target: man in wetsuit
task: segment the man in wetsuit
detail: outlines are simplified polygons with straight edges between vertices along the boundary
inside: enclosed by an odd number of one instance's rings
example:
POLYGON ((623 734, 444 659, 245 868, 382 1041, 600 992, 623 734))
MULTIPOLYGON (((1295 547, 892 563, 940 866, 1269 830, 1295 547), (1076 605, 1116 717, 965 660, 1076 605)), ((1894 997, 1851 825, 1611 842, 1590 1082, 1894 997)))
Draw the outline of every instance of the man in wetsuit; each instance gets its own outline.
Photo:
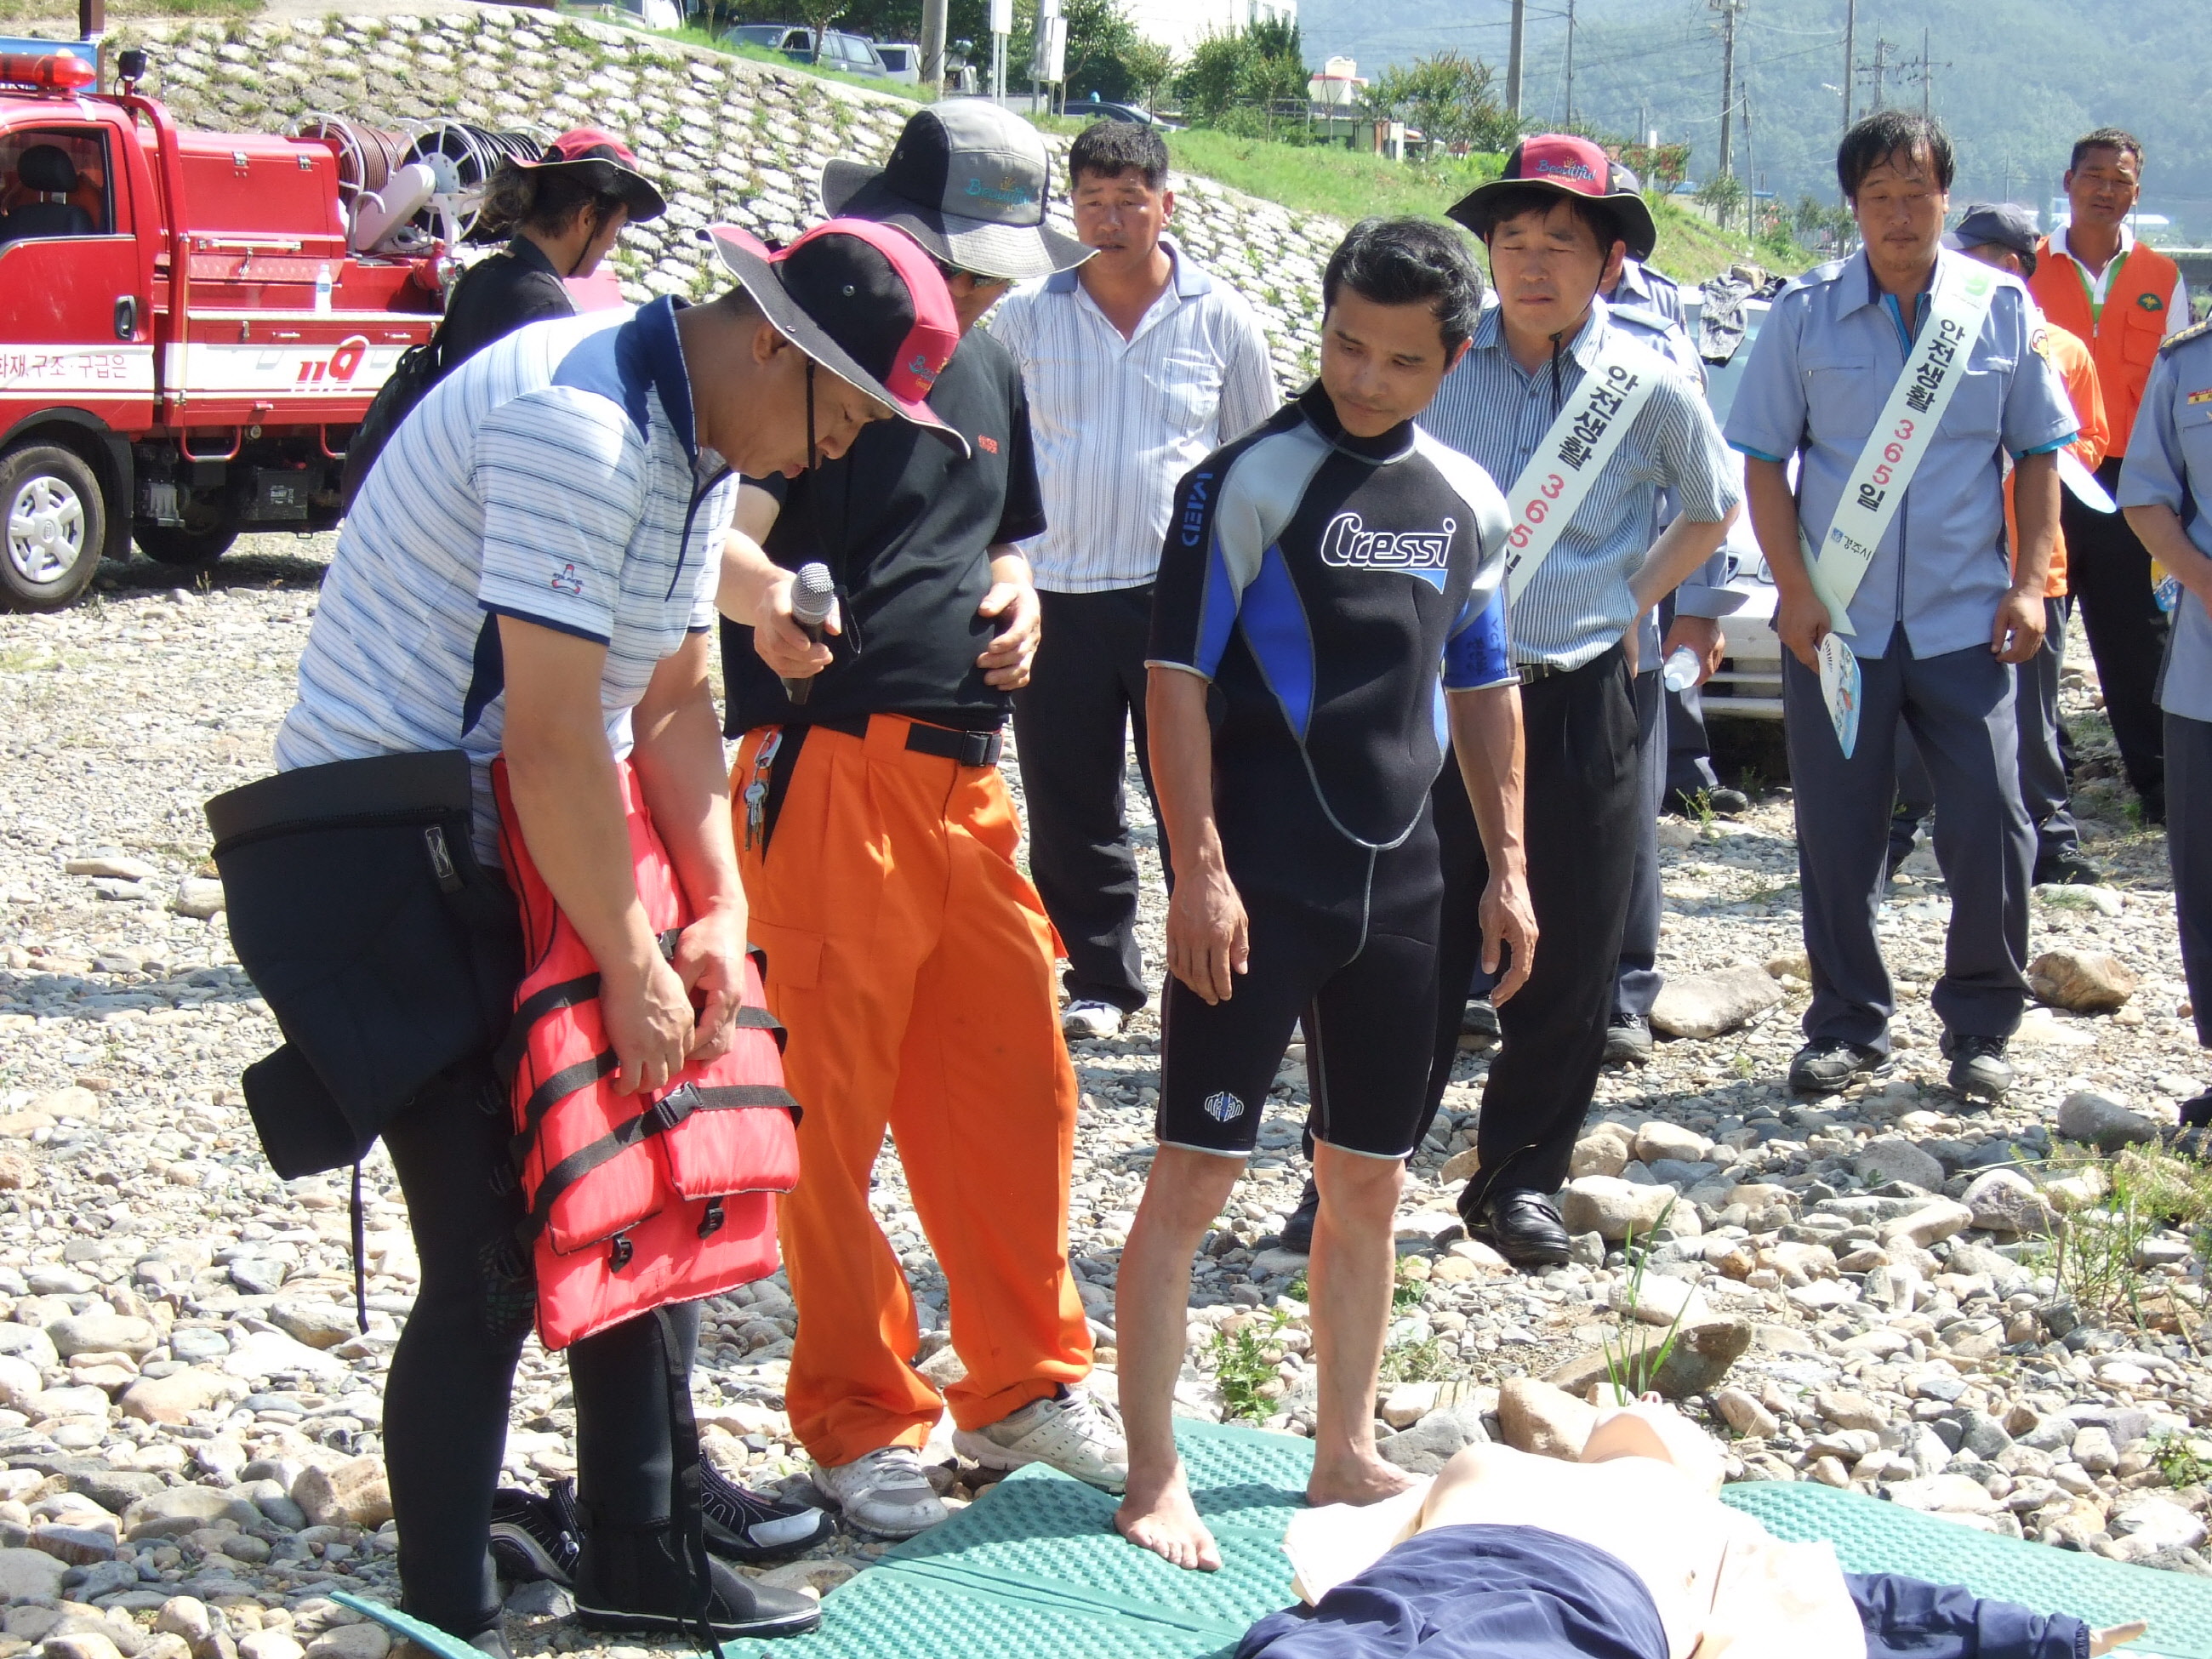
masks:
POLYGON ((1310 1273, 1320 1389, 1311 1501, 1369 1503, 1402 1489, 1411 1478, 1376 1455, 1371 1413, 1395 1262, 1391 1218, 1423 1108, 1443 886, 1427 794, 1442 766, 1446 709, 1497 879, 1487 899, 1491 939, 1512 942, 1511 995, 1534 945, 1521 874, 1518 695, 1504 646, 1504 501, 1482 470, 1412 426, 1468 342, 1479 313, 1482 282, 1457 234, 1428 222, 1369 220, 1354 228, 1327 267, 1320 384, 1184 477, 1164 543, 1148 657, 1151 745, 1172 868, 1158 1150, 1121 1265, 1116 1321, 1130 1465, 1118 1529, 1177 1565, 1214 1569, 1221 1559, 1183 1481, 1170 1423, 1195 1246, 1237 1182, 1292 1028, 1306 1014, 1321 1203, 1310 1273))

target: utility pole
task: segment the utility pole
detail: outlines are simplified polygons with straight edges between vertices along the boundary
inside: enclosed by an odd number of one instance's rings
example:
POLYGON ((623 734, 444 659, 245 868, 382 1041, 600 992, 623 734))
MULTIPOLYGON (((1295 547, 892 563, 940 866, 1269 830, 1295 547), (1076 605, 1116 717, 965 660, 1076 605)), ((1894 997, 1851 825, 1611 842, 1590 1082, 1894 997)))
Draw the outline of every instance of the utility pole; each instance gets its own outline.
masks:
POLYGON ((1752 106, 1749 88, 1748 65, 1747 64, 1741 90, 1743 128, 1744 169, 1747 188, 1747 235, 1755 243, 1758 236, 1756 197, 1758 175, 1753 159, 1752 106))
POLYGON ((942 95, 947 25, 947 0, 923 0, 921 13, 920 79, 933 94, 942 95))
POLYGON ((1576 22, 1576 0, 1567 0, 1566 22, 1567 26, 1565 76, 1565 125, 1571 130, 1575 118, 1574 93, 1574 52, 1576 22))
POLYGON ((1709 7, 1721 15, 1723 41, 1723 82, 1717 169, 1722 175, 1731 173, 1731 125, 1735 97, 1735 24, 1747 0, 1708 0, 1709 7))
POLYGON ((1929 30, 1923 29, 1923 52, 1918 60, 1903 63, 1899 67, 1899 80, 1917 79, 1923 88, 1923 114, 1925 118, 1931 113, 1933 75, 1936 69, 1947 69, 1954 66, 1949 63, 1936 64, 1931 60, 1929 30))
POLYGON ((1875 43, 1874 62, 1870 64, 1858 65, 1858 74, 1870 76, 1874 84, 1873 111, 1879 112, 1885 106, 1884 88, 1886 77, 1891 73, 1892 68, 1888 55, 1894 48, 1886 39, 1878 37, 1875 43))
POLYGON ((1526 0, 1511 0, 1511 10, 1506 91, 1507 112, 1517 120, 1522 112, 1526 15, 1526 0))
POLYGON ((1847 0, 1844 50, 1845 63, 1842 89, 1843 108, 1842 130, 1847 134, 1852 125, 1853 86, 1856 65, 1855 45, 1856 0, 1847 0))

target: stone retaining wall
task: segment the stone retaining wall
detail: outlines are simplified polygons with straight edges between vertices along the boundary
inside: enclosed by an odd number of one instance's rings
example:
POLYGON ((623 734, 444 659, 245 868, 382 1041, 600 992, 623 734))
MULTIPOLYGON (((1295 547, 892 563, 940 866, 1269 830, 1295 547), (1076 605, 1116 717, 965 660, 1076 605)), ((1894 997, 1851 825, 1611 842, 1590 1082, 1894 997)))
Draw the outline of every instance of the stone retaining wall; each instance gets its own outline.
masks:
MULTIPOLYGON (((739 222, 763 236, 789 239, 820 213, 814 186, 825 160, 884 157, 913 104, 774 67, 544 12, 463 3, 431 16, 315 16, 251 22, 137 24, 118 43, 147 45, 155 64, 147 86, 185 125, 220 131, 289 131, 311 112, 330 112, 394 129, 450 117, 490 128, 602 126, 625 137, 671 197, 664 219, 626 230, 615 259, 631 298, 710 293, 719 283, 696 231, 714 222, 739 222)), ((1284 386, 1294 388, 1311 375, 1317 342, 1319 273, 1343 227, 1180 174, 1174 230, 1184 249, 1249 298, 1264 320, 1284 386)), ((1048 137, 1057 159, 1069 141, 1048 137)))

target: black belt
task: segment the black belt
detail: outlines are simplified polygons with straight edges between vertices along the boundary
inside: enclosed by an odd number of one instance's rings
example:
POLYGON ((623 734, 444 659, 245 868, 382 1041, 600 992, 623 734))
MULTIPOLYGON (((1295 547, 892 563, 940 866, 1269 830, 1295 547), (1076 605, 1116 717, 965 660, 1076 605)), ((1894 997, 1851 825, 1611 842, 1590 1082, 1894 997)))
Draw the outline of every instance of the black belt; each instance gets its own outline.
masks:
MULTIPOLYGON (((997 765, 1003 750, 1004 737, 998 732, 962 731, 909 720, 904 746, 908 750, 949 759, 962 766, 980 768, 997 765)), ((809 724, 865 740, 867 735, 870 715, 839 719, 817 719, 809 724)))
POLYGON ((1525 685, 1546 679, 1594 670, 1606 672, 1606 666, 1616 653, 1625 653, 1625 646, 1618 641, 1597 657, 1571 668, 1559 664, 1543 662, 1526 662, 1515 664, 1521 684, 1525 685))

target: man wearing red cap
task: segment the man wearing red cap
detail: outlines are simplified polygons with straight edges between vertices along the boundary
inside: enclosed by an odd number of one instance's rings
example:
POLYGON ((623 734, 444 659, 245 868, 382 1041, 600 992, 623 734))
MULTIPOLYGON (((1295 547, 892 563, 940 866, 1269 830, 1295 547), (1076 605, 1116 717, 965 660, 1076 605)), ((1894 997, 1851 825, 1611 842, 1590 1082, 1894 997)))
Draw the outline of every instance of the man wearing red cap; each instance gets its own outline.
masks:
MULTIPOLYGON (((958 337, 946 286, 912 241, 877 224, 834 221, 775 255, 737 230, 717 230, 714 245, 738 287, 706 306, 674 301, 529 325, 470 358, 404 422, 346 521, 276 750, 290 795, 326 805, 325 841, 291 824, 295 861, 234 915, 297 915, 295 953, 316 960, 327 890, 378 878, 432 882, 420 955, 449 956, 438 894, 476 890, 497 918, 499 815, 487 774, 503 755, 518 830, 552 894, 594 959, 616 1094, 655 1099, 686 1063, 726 1047, 742 982, 747 921, 708 671, 715 583, 739 474, 793 476, 892 414, 967 452, 922 400, 958 337), (404 872, 364 871, 356 822, 393 757, 465 759, 474 833, 414 855, 404 872), (626 762, 696 920, 665 955, 639 895, 622 787, 626 762)), ((410 1102, 375 1123, 392 1156, 422 1264, 421 1293, 392 1364, 384 1435, 407 1611, 504 1659, 487 1540, 514 1367, 534 1307, 505 1087, 489 1048, 434 1058, 410 1102)), ((690 1353, 664 1346, 663 1320, 636 1318, 578 1340, 568 1350, 575 1400, 582 1536, 574 1595, 587 1627, 731 1639, 811 1629, 820 1615, 811 1601, 706 1560, 696 1482, 678 1474, 690 1353)), ((266 991, 289 1035, 311 1021, 393 1015, 377 1042, 404 1054, 453 1012, 383 1002, 330 1009, 317 986, 266 991)), ((478 977, 520 973, 510 906, 505 932, 485 919, 478 977)), ((664 1310, 678 1349, 696 1342, 696 1309, 664 1310)), ((343 1103, 355 1080, 320 1079, 343 1103)))
MULTIPOLYGON (((1486 241, 1498 298, 1423 423, 1504 484, 1515 525, 1506 583, 1527 735, 1527 879, 1541 945, 1495 994, 1504 1043, 1489 1072, 1480 1127, 1480 1168, 1458 1200, 1468 1224, 1520 1266, 1563 1263, 1570 1244, 1552 1194, 1563 1183, 1602 1060, 1628 908, 1639 821, 1652 811, 1638 767, 1635 635, 1639 619, 1712 554, 1736 514, 1741 495, 1717 427, 1688 374, 1613 319, 1600 291, 1616 277, 1629 249, 1653 245, 1650 213, 1638 193, 1613 187, 1604 152, 1582 137, 1544 134, 1516 148, 1502 177, 1457 203, 1449 214, 1486 241), (1653 540, 1660 491, 1671 491, 1680 515, 1653 540)), ((1446 880, 1439 1003, 1427 1104, 1432 1115, 1451 1077, 1469 974, 1498 966, 1504 921, 1494 894, 1505 872, 1489 866, 1464 791, 1437 786, 1433 797, 1446 880)))

